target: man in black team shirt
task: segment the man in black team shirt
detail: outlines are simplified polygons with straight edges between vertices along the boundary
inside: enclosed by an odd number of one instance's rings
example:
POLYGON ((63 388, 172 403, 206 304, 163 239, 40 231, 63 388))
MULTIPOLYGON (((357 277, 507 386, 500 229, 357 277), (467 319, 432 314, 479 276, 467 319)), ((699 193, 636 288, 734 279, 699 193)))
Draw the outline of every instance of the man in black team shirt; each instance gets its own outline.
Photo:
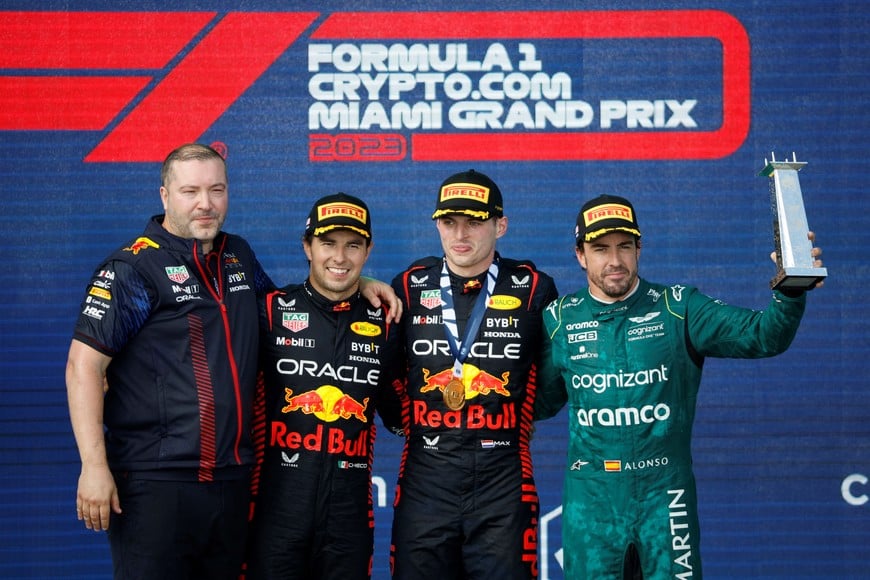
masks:
POLYGON ((395 579, 524 579, 537 577, 537 545, 538 499, 533 477, 529 443, 542 333, 542 311, 557 295, 553 280, 529 262, 502 258, 496 251, 496 241, 507 232, 500 188, 487 176, 474 170, 451 175, 440 187, 433 217, 441 239, 443 256, 420 259, 393 280, 393 286, 403 303, 401 342, 407 369, 396 385, 405 405, 403 428, 407 438, 399 475, 392 533, 393 574, 395 579))
POLYGON ((66 375, 71 420, 82 462, 76 501, 77 514, 89 530, 108 530, 115 578, 236 578, 241 563, 247 522, 249 477, 253 459, 250 431, 257 362, 257 297, 272 285, 245 239, 221 231, 228 207, 228 184, 225 160, 213 148, 191 143, 174 150, 164 161, 160 194, 166 214, 151 218, 144 233, 112 254, 97 269, 89 284, 70 349, 66 375))

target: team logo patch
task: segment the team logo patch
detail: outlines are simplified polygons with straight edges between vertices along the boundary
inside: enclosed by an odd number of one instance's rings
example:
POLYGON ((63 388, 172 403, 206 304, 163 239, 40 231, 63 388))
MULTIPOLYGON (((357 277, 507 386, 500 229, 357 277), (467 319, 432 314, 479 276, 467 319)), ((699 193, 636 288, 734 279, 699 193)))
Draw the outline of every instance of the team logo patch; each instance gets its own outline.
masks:
POLYGON ((153 248, 155 249, 161 247, 157 243, 146 237, 140 237, 130 246, 124 248, 124 251, 131 251, 134 255, 138 255, 139 252, 148 248, 153 248))
POLYGON ((420 304, 426 308, 431 310, 440 307, 442 303, 440 288, 435 290, 425 290, 421 292, 420 300, 420 304))
POLYGON ((282 326, 293 332, 298 332, 309 327, 309 313, 303 313, 287 312, 282 314, 282 326))
POLYGON ((168 267, 164 267, 168 278, 172 281, 176 283, 181 284, 185 282, 189 279, 189 274, 185 266, 172 266, 168 267))

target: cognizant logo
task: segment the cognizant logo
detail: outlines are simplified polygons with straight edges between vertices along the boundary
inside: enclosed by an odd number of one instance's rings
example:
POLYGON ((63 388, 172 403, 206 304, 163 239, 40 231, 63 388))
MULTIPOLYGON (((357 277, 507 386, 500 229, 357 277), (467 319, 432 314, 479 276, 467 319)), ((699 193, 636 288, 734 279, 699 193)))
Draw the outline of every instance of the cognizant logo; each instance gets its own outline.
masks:
POLYGON ((603 373, 576 375, 572 377, 571 381, 573 389, 591 389, 598 394, 602 394, 609 388, 630 388, 640 386, 645 386, 655 383, 668 381, 668 368, 663 364, 659 368, 649 369, 633 372, 603 373))

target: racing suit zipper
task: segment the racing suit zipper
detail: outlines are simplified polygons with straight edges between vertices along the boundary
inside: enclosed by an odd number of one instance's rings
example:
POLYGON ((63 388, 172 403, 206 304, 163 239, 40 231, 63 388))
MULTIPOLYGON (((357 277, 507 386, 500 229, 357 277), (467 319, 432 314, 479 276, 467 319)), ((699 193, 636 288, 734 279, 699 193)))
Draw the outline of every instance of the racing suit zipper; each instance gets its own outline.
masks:
POLYGON ((204 280, 211 279, 212 284, 205 284, 209 292, 219 306, 224 329, 225 343, 225 348, 230 367, 236 404, 236 434, 233 449, 233 453, 236 464, 242 464, 239 450, 242 436, 243 424, 243 410, 239 374, 232 345, 232 338, 230 329, 228 309, 223 299, 223 274, 220 260, 227 238, 223 237, 220 248, 211 251, 216 256, 215 272, 208 267, 208 259, 206 255, 206 268, 202 265, 197 241, 194 241, 193 256, 201 276, 204 280))

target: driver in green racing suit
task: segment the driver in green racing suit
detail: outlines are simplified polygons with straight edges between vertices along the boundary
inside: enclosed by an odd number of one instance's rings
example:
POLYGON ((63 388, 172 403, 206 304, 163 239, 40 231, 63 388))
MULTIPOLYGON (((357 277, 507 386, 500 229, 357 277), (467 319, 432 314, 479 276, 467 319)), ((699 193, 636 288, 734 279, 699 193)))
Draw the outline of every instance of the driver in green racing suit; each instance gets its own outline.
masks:
POLYGON ((545 355, 565 382, 541 380, 535 408, 535 419, 553 417, 567 402, 569 409, 569 446, 563 494, 562 535, 566 579, 632 578, 701 578, 700 540, 695 483, 689 446, 704 357, 761 358, 785 352, 794 337, 805 309, 805 292, 789 290, 790 296, 776 290, 765 311, 756 311, 726 305, 688 286, 654 284, 637 277, 640 232, 631 202, 617 196, 600 196, 584 205, 576 224, 577 259, 586 271, 589 287, 550 303, 544 314, 545 355))

